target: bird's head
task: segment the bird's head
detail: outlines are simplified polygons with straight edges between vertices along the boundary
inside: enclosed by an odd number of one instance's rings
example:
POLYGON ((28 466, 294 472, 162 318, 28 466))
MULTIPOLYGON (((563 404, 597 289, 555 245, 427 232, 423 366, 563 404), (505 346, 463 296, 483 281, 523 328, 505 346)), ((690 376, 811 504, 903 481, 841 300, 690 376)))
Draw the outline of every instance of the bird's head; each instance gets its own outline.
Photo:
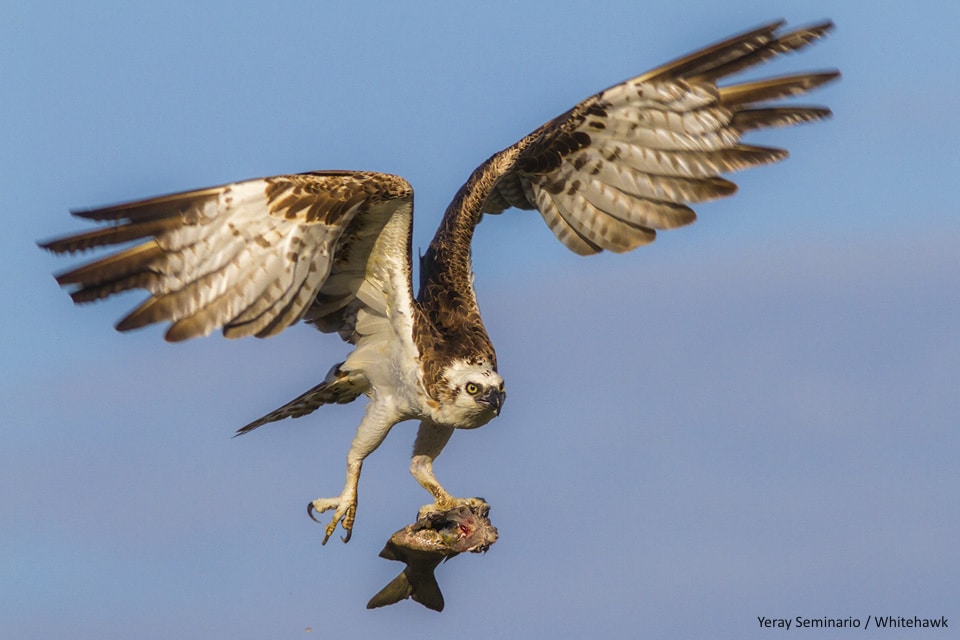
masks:
POLYGON ((445 400, 443 410, 447 423, 458 428, 472 428, 481 426, 499 414, 506 396, 503 379, 491 365, 485 362, 475 363, 460 360, 456 360, 443 369, 442 377, 445 383, 445 400))

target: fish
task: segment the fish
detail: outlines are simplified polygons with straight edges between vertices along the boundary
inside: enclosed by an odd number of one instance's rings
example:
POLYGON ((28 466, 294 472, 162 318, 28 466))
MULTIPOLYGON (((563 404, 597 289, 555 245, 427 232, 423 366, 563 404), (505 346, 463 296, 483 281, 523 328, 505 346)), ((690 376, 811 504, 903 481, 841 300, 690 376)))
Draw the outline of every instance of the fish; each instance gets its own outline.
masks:
POLYGON ((485 553, 498 538, 498 533, 489 520, 489 505, 480 499, 469 505, 462 505, 446 511, 428 511, 419 513, 417 521, 395 532, 378 556, 388 560, 404 562, 406 566, 401 573, 370 599, 366 607, 372 609, 394 604, 408 598, 434 611, 442 611, 445 605, 443 596, 435 575, 435 570, 439 564, 465 552, 485 553))

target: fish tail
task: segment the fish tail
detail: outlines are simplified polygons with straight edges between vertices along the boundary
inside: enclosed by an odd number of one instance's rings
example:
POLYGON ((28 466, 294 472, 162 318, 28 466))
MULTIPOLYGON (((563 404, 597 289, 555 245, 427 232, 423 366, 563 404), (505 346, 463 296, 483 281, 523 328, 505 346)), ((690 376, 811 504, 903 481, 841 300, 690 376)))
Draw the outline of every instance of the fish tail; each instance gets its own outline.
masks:
POLYGON ((411 598, 415 601, 435 611, 442 611, 444 607, 444 600, 438 584, 432 571, 419 573, 411 578, 406 569, 373 596, 367 604, 368 609, 376 608, 393 604, 407 598, 411 598))
POLYGON ((413 600, 435 611, 442 611, 444 607, 444 599, 437 582, 433 571, 419 575, 416 584, 412 584, 412 591, 411 596, 413 600))

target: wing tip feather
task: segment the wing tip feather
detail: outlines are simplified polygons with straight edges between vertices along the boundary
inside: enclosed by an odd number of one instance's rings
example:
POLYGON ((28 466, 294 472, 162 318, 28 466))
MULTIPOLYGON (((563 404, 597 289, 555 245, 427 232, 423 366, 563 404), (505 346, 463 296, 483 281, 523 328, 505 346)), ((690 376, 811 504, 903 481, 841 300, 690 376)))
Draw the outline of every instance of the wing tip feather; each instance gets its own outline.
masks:
POLYGON ((141 328, 160 321, 160 319, 147 319, 147 307, 154 299, 152 298, 139 306, 119 320, 114 326, 115 330, 121 333, 141 328))

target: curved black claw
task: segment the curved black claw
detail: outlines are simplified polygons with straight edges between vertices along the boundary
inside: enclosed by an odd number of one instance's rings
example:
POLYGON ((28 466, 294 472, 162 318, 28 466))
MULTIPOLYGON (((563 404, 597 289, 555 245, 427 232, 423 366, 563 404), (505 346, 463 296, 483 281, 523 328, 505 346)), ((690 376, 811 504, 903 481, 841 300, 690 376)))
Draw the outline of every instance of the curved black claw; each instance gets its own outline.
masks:
POLYGON ((318 524, 322 524, 317 518, 315 514, 315 509, 312 501, 307 504, 307 513, 309 518, 318 524))

